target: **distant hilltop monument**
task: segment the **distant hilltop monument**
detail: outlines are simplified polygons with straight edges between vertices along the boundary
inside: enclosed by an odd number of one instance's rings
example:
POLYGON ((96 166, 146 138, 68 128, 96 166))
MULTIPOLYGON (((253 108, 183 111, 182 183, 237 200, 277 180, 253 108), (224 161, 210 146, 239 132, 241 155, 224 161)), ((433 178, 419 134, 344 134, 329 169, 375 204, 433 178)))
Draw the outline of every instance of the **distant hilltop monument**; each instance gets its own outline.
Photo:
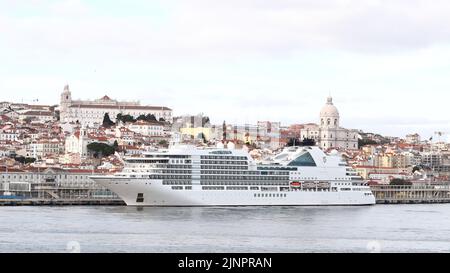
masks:
POLYGON ((142 106, 139 101, 131 102, 122 102, 112 99, 106 95, 99 99, 95 100, 73 100, 69 85, 66 85, 61 95, 60 106, 60 118, 62 123, 70 123, 72 122, 84 125, 94 126, 102 124, 105 113, 109 114, 111 120, 115 121, 118 114, 129 115, 136 117, 140 115, 146 115, 151 114, 155 116, 158 120, 162 118, 166 121, 172 121, 172 109, 162 106, 142 106))
POLYGON ((359 134, 358 130, 347 129, 340 127, 340 114, 333 102, 333 98, 329 96, 326 103, 322 108, 320 112, 320 116, 319 125, 312 123, 306 124, 302 132, 302 139, 312 139, 323 149, 333 148, 354 149, 358 149, 358 144, 359 134))

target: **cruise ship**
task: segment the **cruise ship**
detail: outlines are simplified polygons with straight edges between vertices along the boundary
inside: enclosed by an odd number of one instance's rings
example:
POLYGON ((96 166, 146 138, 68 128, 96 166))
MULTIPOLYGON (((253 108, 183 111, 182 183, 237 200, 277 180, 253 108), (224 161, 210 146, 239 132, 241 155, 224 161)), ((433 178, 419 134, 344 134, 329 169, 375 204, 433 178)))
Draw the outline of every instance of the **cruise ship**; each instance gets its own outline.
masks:
POLYGON ((122 172, 107 176, 92 176, 91 179, 113 191, 129 206, 335 206, 372 205, 376 202, 370 188, 356 172, 344 162, 338 154, 325 154, 319 147, 288 147, 268 161, 258 163, 244 150, 221 148, 176 147, 167 150, 144 153, 141 157, 124 158, 124 168, 122 172))

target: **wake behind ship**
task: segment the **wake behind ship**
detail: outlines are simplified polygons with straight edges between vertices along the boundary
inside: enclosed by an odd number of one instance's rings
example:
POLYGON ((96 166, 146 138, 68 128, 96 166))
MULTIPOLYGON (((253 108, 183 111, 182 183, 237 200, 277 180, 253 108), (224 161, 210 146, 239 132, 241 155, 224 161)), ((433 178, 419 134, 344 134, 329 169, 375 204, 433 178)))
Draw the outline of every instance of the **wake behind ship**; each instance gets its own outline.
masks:
POLYGON ((142 157, 125 158, 125 166, 122 172, 108 176, 92 176, 91 179, 113 191, 129 206, 314 206, 375 205, 375 198, 370 189, 358 174, 343 161, 337 154, 327 155, 317 147, 292 147, 286 148, 269 162, 258 165, 246 151, 233 149, 211 148, 178 147, 164 151, 144 153, 142 157))

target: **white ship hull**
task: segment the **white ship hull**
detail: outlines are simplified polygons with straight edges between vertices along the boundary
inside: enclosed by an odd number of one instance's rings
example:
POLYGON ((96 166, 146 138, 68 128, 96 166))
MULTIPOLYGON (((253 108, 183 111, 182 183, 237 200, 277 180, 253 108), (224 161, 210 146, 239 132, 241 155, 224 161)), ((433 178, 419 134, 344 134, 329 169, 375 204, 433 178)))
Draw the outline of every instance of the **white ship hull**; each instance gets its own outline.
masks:
POLYGON ((135 179, 122 179, 106 177, 95 177, 94 180, 117 194, 128 206, 354 206, 375 205, 375 199, 371 192, 363 191, 306 191, 296 190, 281 192, 277 191, 271 192, 264 192, 260 190, 202 190, 202 185, 192 185, 192 190, 173 190, 171 186, 163 185, 161 180, 135 179), (141 194, 142 199, 138 201, 139 194, 141 194))

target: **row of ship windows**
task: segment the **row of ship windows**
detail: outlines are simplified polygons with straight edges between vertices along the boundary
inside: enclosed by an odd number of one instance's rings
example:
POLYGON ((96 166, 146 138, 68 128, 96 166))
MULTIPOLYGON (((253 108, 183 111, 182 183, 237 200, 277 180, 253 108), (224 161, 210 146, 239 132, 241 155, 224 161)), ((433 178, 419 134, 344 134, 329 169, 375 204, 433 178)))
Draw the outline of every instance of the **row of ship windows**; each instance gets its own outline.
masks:
POLYGON ((287 197, 287 194, 281 194, 277 193, 277 194, 266 193, 264 194, 254 194, 254 197, 283 197, 283 198, 287 197))
MULTIPOLYGON (((229 186, 231 187, 226 187, 226 190, 249 190, 249 188, 248 187, 236 186, 229 186)), ((201 188, 204 190, 225 190, 225 188, 223 187, 205 186, 201 188)), ((259 190, 260 188, 258 187, 250 187, 250 190, 259 190)), ((265 190, 266 189, 262 187, 261 186, 261 190, 265 190)), ((191 187, 190 187, 191 189, 193 188, 191 187)))
MULTIPOLYGON (((160 164, 156 164, 156 166, 154 165, 153 164, 154 168, 165 169, 192 169, 192 165, 174 165, 160 164)), ((130 166, 129 164, 126 164, 126 167, 139 168, 145 169, 148 168, 148 165, 144 165, 134 166, 135 165, 130 166)))
POLYGON ((255 182, 257 181, 236 182, 216 181, 201 181, 201 185, 244 185, 263 186, 269 186, 267 185, 274 186, 286 186, 290 185, 286 182, 276 182, 272 181, 264 182, 266 181, 261 181, 255 182))
POLYGON ((201 175, 200 178, 202 179, 221 180, 244 180, 261 181, 274 180, 278 181, 282 180, 283 181, 287 181, 287 177, 283 177, 255 176, 226 176, 206 175, 201 175))
POLYGON ((147 175, 149 176, 143 175, 130 175, 130 178, 141 178, 158 179, 192 179, 192 176, 190 175, 147 175))
MULTIPOLYGON (((171 186, 172 190, 183 190, 183 187, 181 186, 172 186, 172 188, 171 186)), ((185 186, 184 189, 187 190, 192 190, 192 186, 185 186)))
POLYGON ((189 180, 185 180, 187 181, 163 181, 162 184, 165 185, 190 185, 193 183, 189 180))
POLYGON ((188 175, 152 175, 148 177, 151 179, 192 179, 192 176, 188 175))
MULTIPOLYGON (((223 187, 206 186, 202 187, 202 190, 209 191, 221 191, 225 190, 236 191, 242 190, 243 191, 248 190, 248 187, 223 187)), ((286 193, 255 193, 254 196, 257 197, 286 197, 286 193)), ((184 190, 182 189, 188 190, 192 190, 192 186, 185 186, 183 189, 183 186, 171 186, 172 190, 184 190)), ((259 187, 250 187, 250 190, 259 190, 259 187)), ((264 190, 263 188, 260 189, 264 190)))
POLYGON ((224 165, 214 166, 203 165, 202 164, 201 169, 224 169, 241 170, 246 170, 249 168, 246 166, 222 166, 224 165))
MULTIPOLYGON (((78 175, 57 175, 53 177, 49 177, 42 175, 41 177, 40 175, 40 179, 45 180, 49 178, 52 179, 57 179, 55 178, 64 179, 62 178, 67 179, 85 179, 90 180, 89 177, 90 176, 78 175)), ((37 179, 39 178, 39 175, 2 175, 1 178, 4 179, 37 179)))
POLYGON ((167 174, 191 174, 192 172, 192 170, 161 170, 163 171, 159 171, 158 173, 167 174))
POLYGON ((160 165, 162 166, 166 166, 167 162, 167 160, 162 159, 164 160, 153 159, 149 160, 141 159, 128 159, 127 158, 126 163, 133 164, 153 164, 160 163, 165 165, 160 165))
MULTIPOLYGON (((291 177, 291 179, 308 180, 316 180, 319 178, 315 177, 302 177, 295 176, 291 177)), ((351 180, 351 178, 343 178, 335 177, 335 180, 351 180)))
POLYGON ((192 167, 192 165, 172 165, 168 164, 170 165, 165 165, 159 166, 163 168, 168 168, 168 169, 172 168, 181 169, 185 168, 186 169, 191 169, 192 167))
POLYGON ((174 159, 173 159, 169 161, 171 162, 169 163, 180 164, 190 164, 191 162, 191 160, 174 159))
POLYGON ((260 166, 259 168, 258 166, 258 170, 272 170, 289 171, 294 171, 298 169, 294 167, 277 167, 273 166, 269 167, 264 167, 260 166))
POLYGON ((243 156, 201 156, 201 159, 219 159, 236 160, 247 160, 247 157, 243 156))
MULTIPOLYGON (((221 182, 213 181, 215 182, 209 181, 203 181, 199 184, 203 185, 222 186, 234 185, 238 185, 243 186, 241 185, 250 186, 288 186, 288 183, 284 182, 272 182, 268 183, 260 182, 247 182, 243 183, 237 182, 221 182)), ((192 185, 192 181, 190 180, 165 180, 161 183, 164 185, 192 185)), ((258 187, 251 187, 251 190, 257 190, 260 188, 258 187)))
POLYGON ((203 170, 202 169, 201 174, 232 174, 251 175, 285 175, 287 178, 289 174, 288 172, 270 172, 262 171, 264 172, 254 171, 231 171, 225 170, 227 171, 211 170, 203 170))
MULTIPOLYGON (((227 190, 249 190, 249 187, 243 186, 228 186, 230 187, 226 187, 226 189, 227 190)), ((225 187, 217 186, 203 186, 202 189, 205 190, 225 190, 225 188, 225 187)), ((183 188, 183 186, 178 185, 176 186, 175 186, 170 187, 174 190, 182 190, 183 188)), ((260 187, 250 187, 250 190, 260 190, 260 187)), ((184 189, 188 190, 192 190, 192 186, 185 186, 184 189)), ((261 190, 268 190, 268 188, 261 187, 261 190)), ((189 184, 184 184, 187 185, 189 184)))
POLYGON ((156 155, 145 155, 146 158, 172 158, 170 159, 175 158, 180 158, 184 159, 191 158, 191 156, 185 155, 171 155, 165 154, 167 155, 162 154, 158 154, 156 155))
POLYGON ((247 161, 224 161, 206 160, 201 160, 201 164, 209 164, 226 165, 246 165, 248 164, 247 161))

